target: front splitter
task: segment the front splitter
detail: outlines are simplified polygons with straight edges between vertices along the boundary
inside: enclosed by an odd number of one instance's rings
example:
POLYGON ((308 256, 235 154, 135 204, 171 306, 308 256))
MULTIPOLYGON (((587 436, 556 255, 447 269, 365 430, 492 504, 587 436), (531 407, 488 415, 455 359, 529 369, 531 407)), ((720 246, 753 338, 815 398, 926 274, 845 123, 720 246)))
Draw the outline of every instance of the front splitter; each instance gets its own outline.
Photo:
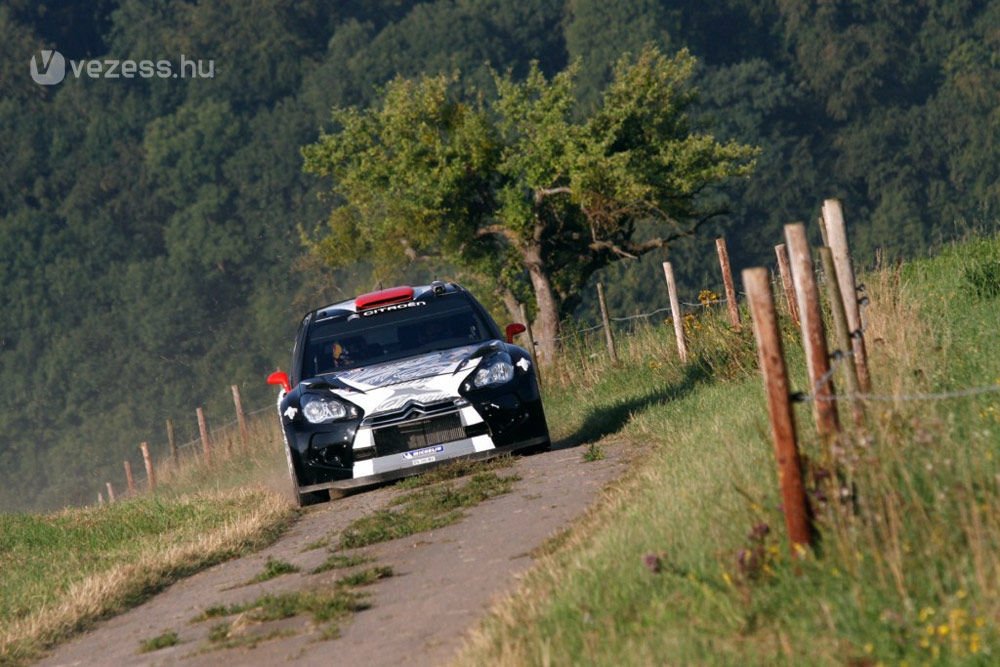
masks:
POLYGON ((337 491, 348 491, 375 485, 423 473, 445 464, 459 460, 479 461, 484 460, 508 453, 542 444, 549 440, 545 437, 539 437, 515 444, 438 460, 408 467, 404 467, 366 476, 299 487, 300 494, 326 490, 337 491))

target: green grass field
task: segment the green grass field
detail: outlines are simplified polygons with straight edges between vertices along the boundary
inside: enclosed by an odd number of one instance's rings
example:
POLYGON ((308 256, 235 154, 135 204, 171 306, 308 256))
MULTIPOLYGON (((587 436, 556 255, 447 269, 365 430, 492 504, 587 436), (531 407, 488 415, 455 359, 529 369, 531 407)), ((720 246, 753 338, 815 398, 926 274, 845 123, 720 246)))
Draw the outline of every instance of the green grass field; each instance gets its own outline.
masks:
POLYGON ((269 470, 267 454, 260 454, 237 466, 218 465, 215 479, 204 493, 182 493, 191 488, 192 479, 211 474, 190 461, 179 471, 163 470, 168 481, 173 473, 177 486, 166 483, 156 495, 143 495, 102 506, 64 510, 48 514, 0 514, 0 664, 21 664, 37 657, 46 648, 102 619, 135 605, 175 581, 211 565, 243 553, 251 552, 273 541, 292 520, 295 513, 287 499, 257 483, 248 483, 249 470, 269 470))
MULTIPOLYGON (((794 562, 786 548, 761 380, 752 366, 746 335, 729 334, 717 316, 704 316, 690 326, 698 361, 682 368, 676 362, 671 330, 660 326, 627 340, 619 369, 580 351, 554 374, 545 398, 549 416, 561 436, 582 444, 603 435, 638 455, 630 473, 536 566, 515 596, 496 607, 459 659, 464 664, 861 664, 995 664, 1000 658, 1000 464, 1000 393, 935 401, 873 401, 867 405, 868 435, 849 431, 843 464, 837 469, 824 459, 813 436, 809 404, 798 405, 797 414, 819 534, 818 548, 794 562)), ((1000 241, 993 239, 960 245, 935 258, 865 276, 872 303, 865 316, 876 393, 912 394, 1000 384, 1000 241)), ((797 390, 807 388, 798 336, 789 327, 783 336, 797 390)), ((842 422, 850 424, 848 405, 841 404, 842 422)))

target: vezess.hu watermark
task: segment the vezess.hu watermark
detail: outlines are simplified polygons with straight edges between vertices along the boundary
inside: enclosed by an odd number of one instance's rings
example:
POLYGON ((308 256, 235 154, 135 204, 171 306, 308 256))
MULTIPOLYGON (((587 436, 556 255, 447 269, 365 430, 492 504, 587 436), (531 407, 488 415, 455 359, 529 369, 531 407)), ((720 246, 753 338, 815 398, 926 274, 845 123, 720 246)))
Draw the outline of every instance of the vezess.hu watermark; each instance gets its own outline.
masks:
POLYGON ((210 79, 215 77, 215 63, 213 59, 205 60, 188 58, 182 53, 178 63, 167 59, 151 60, 115 59, 109 58, 77 60, 67 60, 59 51, 46 49, 32 56, 30 63, 31 78, 40 85, 55 85, 61 83, 69 73, 73 78, 112 79, 158 78, 163 79, 210 79))

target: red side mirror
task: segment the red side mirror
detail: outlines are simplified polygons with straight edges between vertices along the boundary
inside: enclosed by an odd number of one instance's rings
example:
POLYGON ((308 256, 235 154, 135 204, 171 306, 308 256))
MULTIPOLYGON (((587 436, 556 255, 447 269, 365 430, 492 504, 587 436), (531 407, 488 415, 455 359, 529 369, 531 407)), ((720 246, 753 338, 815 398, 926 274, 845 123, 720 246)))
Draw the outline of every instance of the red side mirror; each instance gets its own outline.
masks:
POLYGON ((505 329, 506 339, 507 343, 512 343, 515 336, 526 331, 526 325, 519 323, 513 323, 507 325, 505 329))
POLYGON ((285 391, 286 393, 291 391, 291 387, 289 377, 287 373, 283 371, 277 370, 269 375, 267 379, 267 384, 277 385, 281 386, 285 391))

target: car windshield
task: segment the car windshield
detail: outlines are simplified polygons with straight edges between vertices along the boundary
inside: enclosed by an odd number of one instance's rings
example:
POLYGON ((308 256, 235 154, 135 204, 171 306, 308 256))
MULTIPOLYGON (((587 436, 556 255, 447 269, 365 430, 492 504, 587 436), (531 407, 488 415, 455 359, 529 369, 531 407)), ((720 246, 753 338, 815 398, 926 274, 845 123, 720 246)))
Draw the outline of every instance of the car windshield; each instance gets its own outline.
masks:
POLYGON ((428 300, 409 302, 396 309, 376 308, 366 312, 347 314, 315 322, 310 328, 304 348, 302 378, 349 369, 490 340, 492 335, 487 325, 464 296, 456 295, 428 300))

